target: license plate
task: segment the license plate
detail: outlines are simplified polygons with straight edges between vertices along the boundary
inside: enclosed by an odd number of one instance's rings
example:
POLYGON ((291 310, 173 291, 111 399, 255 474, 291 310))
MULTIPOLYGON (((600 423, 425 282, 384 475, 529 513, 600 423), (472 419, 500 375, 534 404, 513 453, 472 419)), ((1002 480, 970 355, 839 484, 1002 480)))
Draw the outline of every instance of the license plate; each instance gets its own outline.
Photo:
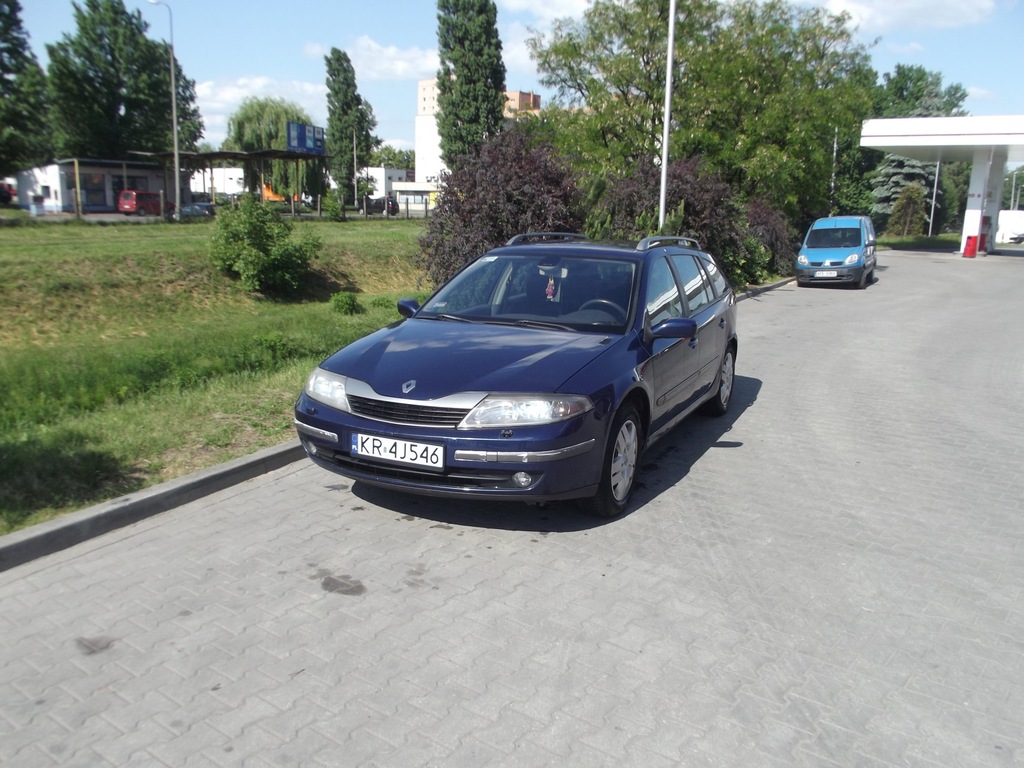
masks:
POLYGON ((359 456, 440 470, 444 469, 444 449, 442 445, 427 444, 365 434, 353 433, 351 437, 351 454, 359 456))
POLYGON ((832 278, 837 277, 838 274, 836 270, 820 270, 815 272, 815 277, 824 278, 832 278))

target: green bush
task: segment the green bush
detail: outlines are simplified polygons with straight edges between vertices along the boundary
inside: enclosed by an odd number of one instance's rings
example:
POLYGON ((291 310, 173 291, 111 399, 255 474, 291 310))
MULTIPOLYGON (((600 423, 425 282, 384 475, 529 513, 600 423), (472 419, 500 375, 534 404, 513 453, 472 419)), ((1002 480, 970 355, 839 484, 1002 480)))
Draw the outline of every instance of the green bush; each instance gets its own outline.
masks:
POLYGON ((345 221, 345 212, 343 207, 336 194, 330 193, 325 195, 322 201, 322 212, 327 218, 333 221, 345 221))
POLYGON ((362 308, 358 301, 357 297, 354 293, 346 291, 341 291, 332 295, 330 302, 333 309, 342 314, 353 315, 361 312, 362 308))
POLYGON ((211 251, 216 265, 226 272, 236 274, 245 288, 250 291, 288 293, 297 289, 322 245, 318 237, 308 232, 297 242, 291 239, 292 226, 276 211, 258 201, 254 196, 245 195, 237 208, 227 210, 218 216, 211 251))

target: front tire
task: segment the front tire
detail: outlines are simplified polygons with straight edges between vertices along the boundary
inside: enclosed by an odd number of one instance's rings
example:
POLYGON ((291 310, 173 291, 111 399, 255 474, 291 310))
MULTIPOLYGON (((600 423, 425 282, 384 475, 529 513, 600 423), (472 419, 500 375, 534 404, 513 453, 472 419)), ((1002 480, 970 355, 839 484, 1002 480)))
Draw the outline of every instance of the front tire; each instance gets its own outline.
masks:
POLYGON ((603 461, 603 469, 597 495, 581 502, 588 513, 605 518, 615 517, 625 512, 632 494, 643 437, 643 432, 638 412, 633 406, 625 406, 616 416, 603 461))

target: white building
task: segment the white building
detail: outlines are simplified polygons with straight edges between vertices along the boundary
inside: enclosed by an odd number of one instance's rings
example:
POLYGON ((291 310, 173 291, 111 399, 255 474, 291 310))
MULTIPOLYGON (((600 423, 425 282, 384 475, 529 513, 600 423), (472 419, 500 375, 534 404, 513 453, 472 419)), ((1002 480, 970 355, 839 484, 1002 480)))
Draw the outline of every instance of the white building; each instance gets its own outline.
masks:
POLYGON ((190 189, 194 195, 209 196, 211 191, 217 195, 224 194, 230 196, 240 195, 246 192, 243 167, 233 167, 223 168, 215 167, 194 171, 190 180, 190 189))
MULTIPOLYGON (((427 203, 432 207, 441 175, 447 170, 441 158, 440 138, 437 125, 439 91, 436 78, 418 80, 417 109, 415 121, 415 149, 416 167, 414 184, 401 184, 396 187, 402 203, 402 196, 419 204, 427 203)), ((541 97, 533 92, 506 91, 505 117, 509 119, 538 114, 540 110, 541 97)))
MULTIPOLYGON (((156 163, 144 162, 70 158, 56 161, 50 164, 24 170, 17 172, 17 207, 46 213, 75 212, 76 193, 80 197, 82 212, 115 212, 119 193, 125 189, 165 193, 169 188, 164 168, 156 163)), ((168 199, 173 200, 173 194, 168 199)))

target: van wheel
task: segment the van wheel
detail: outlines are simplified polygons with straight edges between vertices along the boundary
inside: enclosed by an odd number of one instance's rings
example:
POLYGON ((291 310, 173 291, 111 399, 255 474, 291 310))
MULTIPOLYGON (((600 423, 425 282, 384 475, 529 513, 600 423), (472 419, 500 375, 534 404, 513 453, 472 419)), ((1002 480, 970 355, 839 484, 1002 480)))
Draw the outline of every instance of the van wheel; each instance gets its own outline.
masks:
POLYGON ((136 215, 141 217, 146 215, 145 210, 141 208, 140 208, 136 211, 136 215))

